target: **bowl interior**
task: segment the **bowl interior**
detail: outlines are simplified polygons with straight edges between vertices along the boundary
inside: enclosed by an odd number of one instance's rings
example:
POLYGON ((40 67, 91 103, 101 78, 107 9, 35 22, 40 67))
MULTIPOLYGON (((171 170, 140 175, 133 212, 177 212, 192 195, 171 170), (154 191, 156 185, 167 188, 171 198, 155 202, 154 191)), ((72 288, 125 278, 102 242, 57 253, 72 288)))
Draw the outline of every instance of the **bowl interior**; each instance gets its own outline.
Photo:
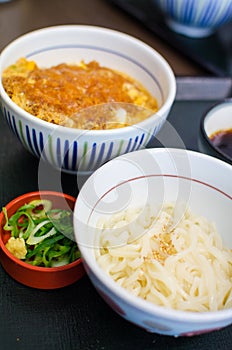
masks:
POLYGON ((204 128, 207 136, 210 138, 211 135, 218 131, 223 130, 227 130, 232 129, 232 102, 231 100, 223 103, 218 104, 207 113, 204 119, 204 128))
POLYGON ((18 58, 25 57, 30 60, 36 61, 39 66, 47 67, 61 63, 78 63, 83 60, 88 62, 94 60, 98 61, 100 64, 125 73, 140 81, 157 99, 160 108, 173 88, 173 75, 166 61, 156 52, 140 41, 125 34, 108 29, 92 26, 66 25, 68 26, 59 26, 41 29, 18 38, 4 49, 1 55, 0 73, 8 66, 14 63, 18 58))
MULTIPOLYGON (((171 202, 175 204, 177 219, 181 217, 187 207, 195 213, 204 216, 215 223, 225 245, 232 248, 232 239, 230 225, 230 215, 232 208, 232 189, 229 183, 232 171, 230 166, 210 157, 194 152, 189 152, 182 150, 155 150, 144 150, 115 159, 99 169, 87 180, 80 192, 74 211, 74 221, 77 241, 86 256, 89 247, 95 247, 96 225, 100 218, 109 216, 128 208, 145 207, 148 203, 156 212, 164 204, 171 202), (219 181, 217 177, 217 171, 221 173, 219 181), (211 173, 210 167, 214 168, 214 174, 211 173), (223 183, 222 175, 227 183, 223 183), (203 162, 205 170, 202 170, 203 162)), ((94 249, 91 254, 94 260, 94 249)), ((90 257, 88 251, 87 261, 90 257)))
POLYGON ((230 98, 220 103, 217 104, 212 108, 202 117, 201 124, 201 133, 199 141, 200 150, 201 148, 205 152, 217 157, 218 158, 231 164, 232 160, 231 153, 231 142, 230 137, 232 129, 232 102, 230 98))

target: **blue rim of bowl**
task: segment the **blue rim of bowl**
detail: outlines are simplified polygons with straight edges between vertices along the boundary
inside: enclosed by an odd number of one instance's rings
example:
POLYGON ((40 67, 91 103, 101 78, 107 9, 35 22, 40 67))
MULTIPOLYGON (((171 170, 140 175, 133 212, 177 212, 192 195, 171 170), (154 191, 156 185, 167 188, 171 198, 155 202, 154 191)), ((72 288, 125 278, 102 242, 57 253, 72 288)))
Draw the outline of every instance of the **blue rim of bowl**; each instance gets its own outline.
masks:
POLYGON ((212 151, 217 154, 223 160, 227 162, 232 165, 232 158, 230 157, 225 153, 221 151, 219 147, 213 145, 212 141, 211 140, 205 130, 205 122, 206 118, 211 111, 217 107, 221 105, 222 106, 227 103, 231 103, 232 105, 232 98, 225 98, 225 99, 221 101, 216 103, 208 109, 207 110, 203 115, 200 122, 200 128, 201 134, 209 147, 211 151, 212 151))
POLYGON ((115 50, 97 46, 91 45, 79 45, 81 44, 72 45, 68 44, 70 45, 60 45, 48 46, 45 48, 31 52, 25 56, 28 58, 32 57, 37 54, 44 52, 63 49, 69 49, 74 48, 81 49, 85 50, 85 49, 98 51, 102 52, 106 52, 113 55, 121 57, 126 60, 134 64, 140 68, 150 76, 150 77, 156 84, 160 92, 162 99, 163 102, 164 100, 164 93, 161 87, 160 83, 154 73, 150 71, 143 64, 139 62, 135 59, 134 58, 122 53, 122 52, 115 51, 115 50))

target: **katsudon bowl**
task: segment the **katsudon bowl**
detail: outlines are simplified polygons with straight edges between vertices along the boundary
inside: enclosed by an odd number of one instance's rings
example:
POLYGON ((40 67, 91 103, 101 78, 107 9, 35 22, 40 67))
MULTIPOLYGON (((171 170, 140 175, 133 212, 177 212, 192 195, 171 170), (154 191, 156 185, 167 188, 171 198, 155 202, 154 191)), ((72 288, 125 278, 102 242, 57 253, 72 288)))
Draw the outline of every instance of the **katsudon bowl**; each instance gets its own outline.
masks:
MULTIPOLYGON (((62 25, 37 30, 26 34, 11 42, 2 52, 0 58, 0 75, 9 66, 14 64, 19 59, 23 57, 34 62, 40 67, 49 67, 63 63, 74 63, 96 61, 101 65, 126 74, 141 83, 157 101, 158 111, 150 115, 145 120, 129 126, 107 130, 87 130, 57 125, 40 119, 27 112, 12 101, 6 92, 1 81, 0 86, 0 92, 3 115, 10 128, 25 148, 37 157, 49 163, 54 167, 65 172, 74 173, 79 172, 83 173, 93 171, 114 157, 143 148, 147 145, 150 140, 156 135, 166 120, 175 97, 176 89, 176 83, 174 74, 166 60, 157 52, 146 44, 135 38, 123 33, 109 29, 94 26, 76 25, 62 25)), ((46 87, 43 93, 46 94, 46 87)))

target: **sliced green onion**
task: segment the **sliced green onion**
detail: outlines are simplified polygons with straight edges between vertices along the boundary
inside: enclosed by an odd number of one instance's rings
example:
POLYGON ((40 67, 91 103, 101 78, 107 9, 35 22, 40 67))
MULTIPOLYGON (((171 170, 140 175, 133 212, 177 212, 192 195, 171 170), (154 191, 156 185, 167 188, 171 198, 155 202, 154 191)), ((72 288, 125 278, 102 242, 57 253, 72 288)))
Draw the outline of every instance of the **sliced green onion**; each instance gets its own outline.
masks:
POLYGON ((49 238, 51 237, 45 239, 40 243, 32 250, 28 252, 26 258, 28 259, 35 255, 39 252, 46 248, 51 246, 58 241, 64 238, 62 234, 59 235, 54 237, 49 238))
POLYGON ((22 260, 28 263, 37 266, 42 266, 46 267, 59 266, 70 263, 80 258, 80 252, 74 238, 73 225, 73 214, 70 210, 56 209, 52 209, 52 202, 48 200, 35 200, 22 206, 9 218, 6 208, 2 208, 6 222, 3 229, 11 232, 11 237, 22 238, 25 240, 25 244, 27 251, 26 258, 22 260))
POLYGON ((9 231, 11 231, 11 236, 16 238, 18 237, 26 239, 29 235, 31 231, 34 227, 35 225, 33 220, 29 214, 25 211, 18 211, 8 219, 6 208, 3 208, 3 212, 5 216, 6 222, 4 226, 4 230, 9 231), (20 225, 19 219, 25 217, 26 217, 28 221, 27 223, 23 222, 20 225))
POLYGON ((30 211, 28 212, 34 217, 44 217, 46 216, 48 211, 51 210, 52 206, 52 202, 49 200, 41 199, 39 200, 34 200, 30 202, 30 204, 32 207, 30 211), (42 209, 40 208, 41 206, 42 208, 42 209))
POLYGON ((13 227, 13 226, 9 224, 9 220, 6 208, 4 206, 2 209, 6 222, 3 228, 5 231, 12 231, 13 227))
POLYGON ((31 245, 35 245, 43 241, 44 239, 49 237, 57 233, 56 229, 54 228, 50 229, 46 234, 40 236, 36 236, 36 234, 40 229, 40 228, 45 225, 50 221, 44 221, 39 224, 31 231, 30 235, 26 241, 27 244, 31 245))

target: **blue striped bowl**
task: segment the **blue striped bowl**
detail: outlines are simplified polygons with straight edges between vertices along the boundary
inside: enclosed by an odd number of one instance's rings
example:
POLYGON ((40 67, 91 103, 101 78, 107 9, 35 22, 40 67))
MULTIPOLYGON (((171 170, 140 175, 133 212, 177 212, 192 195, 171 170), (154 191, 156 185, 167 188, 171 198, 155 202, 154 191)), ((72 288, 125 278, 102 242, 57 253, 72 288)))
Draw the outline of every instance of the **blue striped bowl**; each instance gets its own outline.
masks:
POLYGON ((159 7, 166 17, 167 24, 175 31, 184 35, 192 37, 203 37, 207 36, 211 34, 219 27, 227 23, 232 20, 232 0, 153 0, 153 4, 159 7))
POLYGON ((49 163, 57 169, 72 173, 93 171, 111 159, 122 154, 135 151, 145 147, 161 128, 167 117, 175 97, 176 88, 175 77, 170 67, 163 57, 154 50, 140 41, 125 34, 108 29, 91 26, 71 25, 65 25, 41 29, 27 34, 15 40, 4 49, 0 58, 0 72, 22 56, 35 61, 41 66, 49 66, 64 62, 74 62, 95 60, 104 65, 125 72, 141 82, 158 99, 159 111, 144 121, 135 125, 119 129, 105 130, 83 130, 59 126, 40 120, 18 107, 9 97, 0 82, 1 103, 4 117, 11 129, 28 151, 49 163))

